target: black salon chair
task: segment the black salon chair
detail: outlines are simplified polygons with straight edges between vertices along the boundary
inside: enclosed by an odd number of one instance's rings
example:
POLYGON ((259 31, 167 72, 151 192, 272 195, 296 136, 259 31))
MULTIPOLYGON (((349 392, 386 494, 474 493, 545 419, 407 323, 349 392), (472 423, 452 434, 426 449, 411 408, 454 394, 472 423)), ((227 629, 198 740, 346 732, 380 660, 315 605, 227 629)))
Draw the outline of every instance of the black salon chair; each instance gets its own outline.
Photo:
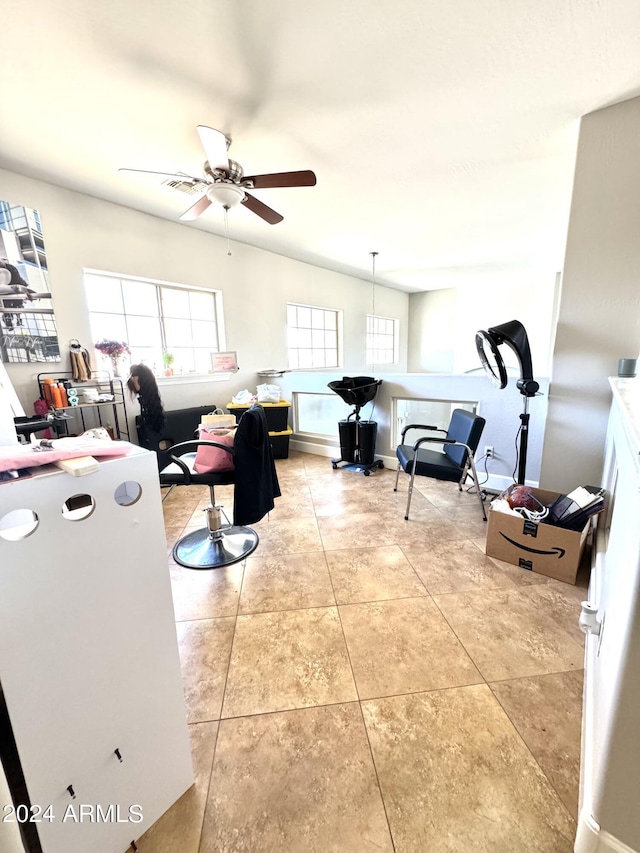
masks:
POLYGON ((419 475, 447 481, 457 482, 460 492, 468 475, 472 478, 485 522, 487 518, 475 467, 474 458, 485 424, 485 419, 466 410, 454 409, 447 431, 433 426, 418 424, 411 424, 404 427, 401 434, 401 443, 396 450, 398 465, 394 491, 397 491, 400 471, 404 470, 410 477, 405 520, 409 520, 409 512, 415 476, 419 475), (443 436, 429 435, 418 438, 413 445, 404 443, 406 434, 413 429, 428 430, 443 436), (442 447, 442 451, 422 447, 428 443, 437 444, 442 447))
POLYGON ((182 442, 168 449, 168 453, 171 463, 160 472, 160 486, 176 486, 207 485, 210 491, 210 504, 205 511, 207 522, 206 527, 192 532, 181 538, 174 546, 173 557, 176 563, 187 568, 200 569, 220 568, 238 562, 251 554, 259 544, 258 534, 247 525, 258 521, 274 508, 274 500, 280 493, 264 410, 258 405, 254 405, 243 414, 237 428, 233 447, 210 441, 197 440, 182 442), (197 473, 194 469, 197 448, 202 445, 219 448, 233 458, 235 469, 230 471, 197 473), (232 485, 234 489, 233 525, 229 522, 215 497, 215 486, 232 485))

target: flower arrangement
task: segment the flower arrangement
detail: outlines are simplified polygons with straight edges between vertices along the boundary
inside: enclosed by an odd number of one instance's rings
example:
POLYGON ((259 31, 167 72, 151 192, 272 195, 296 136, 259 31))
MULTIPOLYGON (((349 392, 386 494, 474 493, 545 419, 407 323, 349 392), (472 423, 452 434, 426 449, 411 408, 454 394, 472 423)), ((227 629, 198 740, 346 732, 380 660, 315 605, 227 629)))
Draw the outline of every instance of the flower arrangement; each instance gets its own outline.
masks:
POLYGON ((119 341, 104 339, 94 344, 95 348, 104 356, 109 358, 112 364, 113 374, 116 378, 120 376, 120 360, 122 356, 131 352, 127 344, 119 341))
POLYGON ((126 343, 113 340, 104 339, 94 344, 95 348, 104 355, 113 359, 114 356, 119 357, 125 354, 130 354, 130 349, 126 343))

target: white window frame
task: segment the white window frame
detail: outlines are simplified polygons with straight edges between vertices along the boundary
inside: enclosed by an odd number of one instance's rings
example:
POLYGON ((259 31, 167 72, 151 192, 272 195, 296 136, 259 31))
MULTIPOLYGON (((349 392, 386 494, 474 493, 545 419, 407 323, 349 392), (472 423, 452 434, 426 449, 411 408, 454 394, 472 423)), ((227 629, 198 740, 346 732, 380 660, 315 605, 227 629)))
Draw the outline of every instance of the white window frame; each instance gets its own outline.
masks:
MULTIPOLYGON (((221 352, 226 351, 226 341, 224 328, 222 295, 221 291, 174 282, 147 278, 89 268, 84 268, 83 274, 95 277, 130 283, 140 283, 154 286, 157 292, 159 311, 158 319, 160 336, 163 352, 166 348, 166 335, 164 320, 169 319, 162 316, 162 302, 160 295, 162 289, 171 289, 190 293, 207 294, 213 298, 214 317, 217 339, 217 345, 213 344, 209 347, 192 347, 193 350, 204 350, 208 353, 221 352)), ((155 364, 155 374, 159 377, 165 377, 166 381, 187 379, 193 377, 204 375, 205 371, 176 372, 171 376, 165 376, 164 364, 155 364)), ((88 310, 90 325, 92 314, 99 315, 112 314, 117 317, 124 318, 125 326, 127 321, 127 315, 125 310, 106 311, 94 311, 88 310)), ((135 364, 136 356, 134 350, 131 357, 135 364)), ((211 365, 210 354, 206 363, 211 365)), ((206 372, 210 374, 213 370, 209 367, 206 372)), ((191 322, 196 318, 190 317, 191 322)), ((154 365, 147 365, 153 369, 154 365)))
POLYGON ((342 310, 294 302, 286 302, 287 313, 286 317, 288 365, 291 370, 318 371, 333 370, 341 367, 342 359, 342 310), (295 309, 297 321, 301 313, 310 312, 309 325, 291 324, 291 317, 293 313, 291 309, 295 309), (303 337, 305 332, 309 333, 309 346, 305 347, 292 344, 292 339, 303 337), (310 350, 312 364, 305 363, 308 359, 300 359, 301 350, 310 350), (335 348, 326 346, 326 337, 335 332, 335 348), (319 337, 324 333, 324 346, 314 346, 313 337, 319 337), (335 362, 327 363, 327 352, 335 353, 335 362), (318 325, 318 311, 325 317, 322 326, 318 325), (335 329, 332 328, 331 318, 335 320, 335 329))
POLYGON ((399 323, 398 319, 372 314, 367 314, 366 319, 365 342, 365 363, 368 365, 394 365, 399 363, 399 323), (386 323, 391 323, 391 334, 377 332, 378 335, 383 335, 387 337, 391 337, 391 347, 373 347, 372 342, 375 332, 371 327, 375 321, 383 321, 386 323), (390 358, 375 358, 374 353, 380 354, 381 352, 390 354, 390 358))

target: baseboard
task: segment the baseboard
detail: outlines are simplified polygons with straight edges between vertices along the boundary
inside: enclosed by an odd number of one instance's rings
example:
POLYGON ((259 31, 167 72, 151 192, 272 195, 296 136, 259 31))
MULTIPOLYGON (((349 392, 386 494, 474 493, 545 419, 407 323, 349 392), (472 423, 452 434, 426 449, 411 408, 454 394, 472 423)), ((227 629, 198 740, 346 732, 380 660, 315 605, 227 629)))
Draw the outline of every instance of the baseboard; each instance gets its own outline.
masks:
POLYGON ((593 818, 591 814, 583 809, 578 818, 578 825, 574 849, 574 853, 639 853, 633 849, 609 833, 602 830, 593 818))

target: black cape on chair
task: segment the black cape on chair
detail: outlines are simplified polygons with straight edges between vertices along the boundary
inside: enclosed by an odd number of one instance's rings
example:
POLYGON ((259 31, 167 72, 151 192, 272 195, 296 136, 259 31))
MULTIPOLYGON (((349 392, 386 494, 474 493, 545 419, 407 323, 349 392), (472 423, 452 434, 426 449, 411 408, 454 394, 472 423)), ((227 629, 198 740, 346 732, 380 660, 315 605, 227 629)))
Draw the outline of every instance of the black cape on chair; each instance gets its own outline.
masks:
POLYGON ((235 484, 234 497, 234 525, 242 526, 258 522, 274 508, 274 498, 281 496, 264 409, 256 403, 244 413, 238 425, 234 441, 235 484))

